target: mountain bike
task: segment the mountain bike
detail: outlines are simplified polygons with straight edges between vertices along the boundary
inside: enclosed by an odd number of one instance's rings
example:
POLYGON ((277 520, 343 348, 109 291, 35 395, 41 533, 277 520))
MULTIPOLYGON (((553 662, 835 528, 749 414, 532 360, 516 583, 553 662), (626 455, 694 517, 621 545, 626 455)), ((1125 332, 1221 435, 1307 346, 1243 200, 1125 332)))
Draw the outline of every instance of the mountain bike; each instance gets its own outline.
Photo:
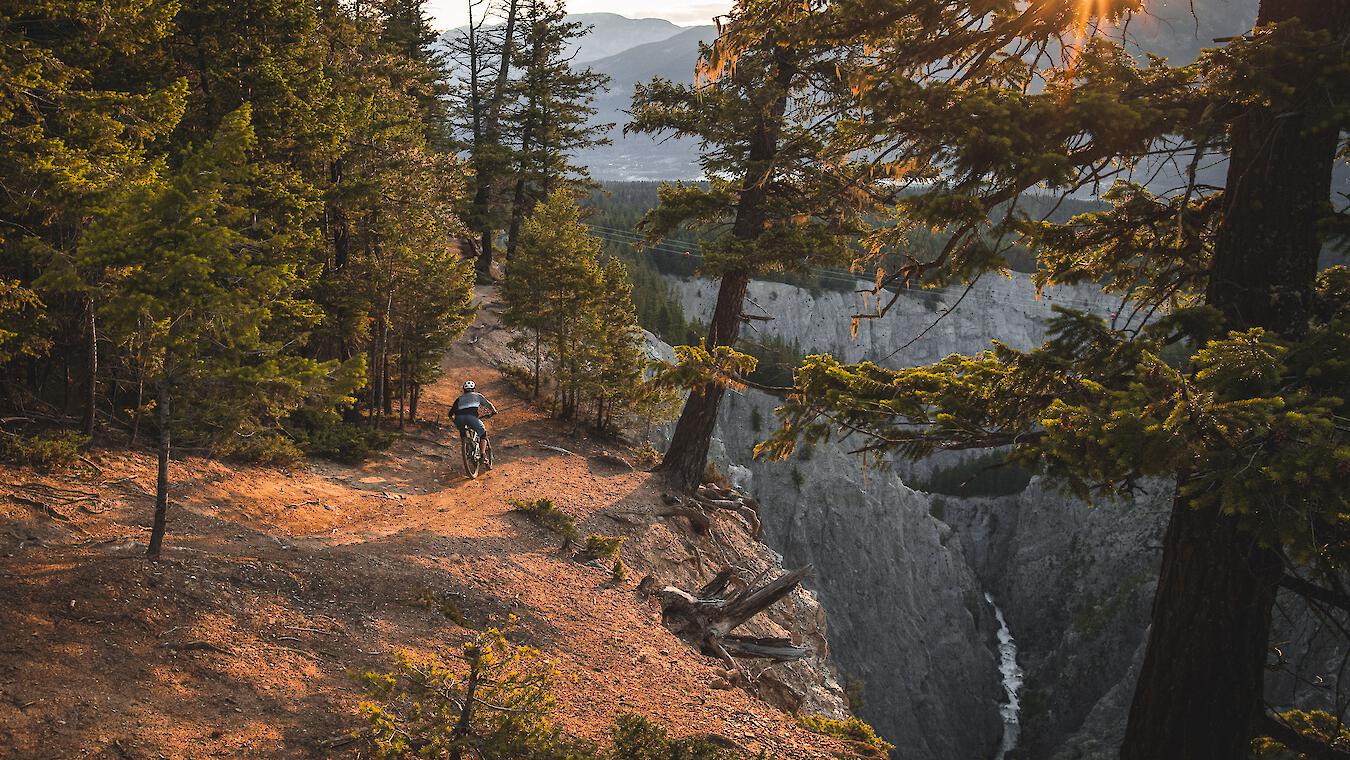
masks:
POLYGON ((461 434, 461 444, 462 456, 466 474, 469 479, 474 479, 482 472, 486 472, 492 468, 492 451, 489 437, 480 437, 476 430, 468 429, 461 434))

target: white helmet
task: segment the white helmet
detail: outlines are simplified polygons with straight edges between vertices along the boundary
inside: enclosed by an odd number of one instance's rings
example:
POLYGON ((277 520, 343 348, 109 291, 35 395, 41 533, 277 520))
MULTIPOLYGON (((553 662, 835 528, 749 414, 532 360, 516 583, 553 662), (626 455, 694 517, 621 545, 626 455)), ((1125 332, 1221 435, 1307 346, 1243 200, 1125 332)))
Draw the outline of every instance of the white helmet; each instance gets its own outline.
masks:
POLYGON ((470 392, 475 391, 476 385, 474 381, 470 380, 463 383, 463 390, 466 392, 470 392))

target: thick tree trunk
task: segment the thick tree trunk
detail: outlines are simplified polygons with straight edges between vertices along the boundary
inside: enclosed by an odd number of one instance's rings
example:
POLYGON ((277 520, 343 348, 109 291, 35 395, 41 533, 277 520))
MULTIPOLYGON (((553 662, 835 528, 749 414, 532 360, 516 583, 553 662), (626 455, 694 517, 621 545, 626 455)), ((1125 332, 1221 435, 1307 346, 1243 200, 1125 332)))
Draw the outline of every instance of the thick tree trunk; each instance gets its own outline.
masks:
POLYGON ((1155 598, 1148 648, 1135 693, 1121 755, 1122 760, 1234 760, 1247 757, 1253 730, 1263 710, 1263 676, 1267 658, 1271 609, 1283 567, 1277 553, 1261 547, 1230 518, 1193 508, 1186 497, 1177 495, 1164 544, 1164 557, 1155 598))
POLYGON ((157 402, 159 427, 158 464, 156 486, 155 509, 151 534, 147 551, 147 558, 156 559, 160 556, 162 542, 166 531, 169 483, 169 461, 171 449, 171 382, 166 378, 160 382, 157 402))
MULTIPOLYGON (((1272 606, 1283 569, 1278 553, 1262 547, 1231 518, 1212 509, 1197 510, 1179 493, 1175 501, 1165 543, 1148 644, 1121 751, 1121 760, 1234 760, 1247 757, 1264 713, 1263 693, 1272 606)), ((1328 118, 1326 100, 1311 93, 1299 108, 1254 107, 1234 123, 1225 198, 1225 218, 1217 237, 1207 301, 1224 313, 1232 330, 1256 326, 1295 336, 1305 327, 1320 247, 1316 228, 1328 202, 1337 131, 1328 118)), ((1333 30, 1340 39, 1350 32, 1350 3, 1328 3, 1315 0, 1263 0, 1258 25, 1298 17, 1308 26, 1333 30)))
MULTIPOLYGON (((725 386, 718 383, 711 383, 694 389, 690 394, 678 420, 671 443, 660 466, 681 488, 691 489, 702 483, 705 474, 708 451, 721 400, 725 393, 725 386)), ((706 342, 710 350, 718 346, 734 345, 739 336, 742 310, 750 278, 745 270, 737 270, 724 275, 720 284, 717 302, 706 342)))

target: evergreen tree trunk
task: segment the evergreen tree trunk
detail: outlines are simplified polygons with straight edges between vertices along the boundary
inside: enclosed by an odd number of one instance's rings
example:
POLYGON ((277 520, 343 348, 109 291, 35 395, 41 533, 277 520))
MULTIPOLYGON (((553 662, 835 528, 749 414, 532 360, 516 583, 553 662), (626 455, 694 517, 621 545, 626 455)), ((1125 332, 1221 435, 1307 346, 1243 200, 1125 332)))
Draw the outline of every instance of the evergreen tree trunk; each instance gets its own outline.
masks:
MULTIPOLYGON (((1230 517, 1212 509, 1196 510, 1185 495, 1177 494, 1167 532, 1146 654, 1132 705, 1121 755, 1122 760, 1234 760, 1247 757, 1264 709, 1264 675, 1274 599, 1283 568, 1278 552, 1262 546, 1230 517)), ((1298 335, 1306 324, 1319 253, 1318 220, 1327 208, 1338 131, 1329 118, 1327 100, 1309 92, 1300 110, 1256 106, 1234 122, 1225 196, 1225 218, 1216 239, 1207 300, 1224 313, 1231 330, 1258 326, 1287 335, 1298 335)), ((1257 25, 1299 18, 1309 27, 1331 30, 1340 40, 1350 33, 1350 4, 1300 0, 1263 0, 1257 25)))
POLYGON ((535 328, 533 367, 533 393, 532 398, 538 400, 541 388, 541 369, 542 359, 541 332, 539 328, 535 328))
POLYGON ((518 243, 520 229, 527 210, 525 200, 526 192, 526 180, 524 174, 527 170, 523 159, 518 169, 521 175, 516 181, 512 201, 511 216, 507 236, 506 260, 509 262, 515 253, 518 243))
MULTIPOLYGON (((520 228, 527 211, 526 205, 526 191, 531 159, 530 154, 533 138, 533 119, 527 115, 521 128, 520 150, 517 171, 518 175, 513 196, 507 242, 507 261, 513 256, 517 246, 520 228)), ((542 37, 536 33, 531 58, 532 63, 526 75, 527 79, 538 79, 544 56, 542 37)), ((538 87, 545 83, 538 83, 530 88, 526 109, 526 114, 535 114, 538 109, 538 87)), ((534 17, 537 12, 537 5, 531 5, 530 17, 535 25, 539 22, 534 17)))
MULTIPOLYGON (((671 443, 664 457, 660 468, 682 487, 693 488, 702 482, 706 469, 707 456, 721 400, 725 393, 725 386, 719 383, 711 383, 692 390, 679 417, 671 443)), ((733 345, 738 338, 741 326, 741 314, 750 278, 745 269, 724 274, 720 284, 717 302, 707 338, 707 344, 710 350, 716 346, 733 345)))
MULTIPOLYGON (((751 244, 763 234, 767 223, 767 188, 779 150, 779 136, 793 74, 789 51, 775 47, 775 80, 781 94, 759 121, 749 146, 747 171, 743 180, 731 236, 751 244)), ((726 388, 720 384, 710 384, 691 392, 678 421, 674 435, 660 467, 681 487, 692 488, 700 484, 705 474, 707 455, 721 400, 726 388)), ((707 346, 710 351, 719 346, 734 346, 739 336, 742 323, 742 312, 750 278, 749 269, 741 268, 724 273, 719 289, 718 299, 708 333, 707 346)))
MULTIPOLYGON (((327 211, 328 221, 332 235, 334 252, 333 271, 339 271, 345 268, 350 257, 350 230, 345 213, 340 204, 334 199, 330 198, 327 211)), ((343 180, 344 162, 340 158, 331 162, 330 169, 331 194, 335 196, 343 180)))
POLYGON ((134 447, 137 441, 144 403, 145 372, 144 363, 138 355, 137 362, 138 367, 137 376, 137 385, 136 400, 133 423, 129 439, 129 445, 134 447))
POLYGON ((157 402, 159 427, 158 460, 154 518, 146 556, 156 560, 160 555, 162 543, 166 530, 169 482, 169 462, 171 446, 171 382, 168 376, 168 367, 166 361, 165 376, 160 383, 157 402))
POLYGON ((87 436, 92 436, 95 430, 96 420, 98 362, 98 343, 97 322, 93 297, 88 297, 85 306, 86 348, 87 354, 85 400, 82 424, 82 431, 87 436))
POLYGON ((492 97, 486 105, 486 112, 482 121, 481 144, 475 146, 474 164, 477 175, 472 217, 479 226, 480 248, 476 268, 480 278, 490 279, 494 236, 490 218, 496 170, 500 164, 495 156, 489 159, 487 154, 492 153, 501 142, 500 117, 509 75, 519 4, 519 0, 507 0, 507 16, 503 30, 503 42, 492 97))

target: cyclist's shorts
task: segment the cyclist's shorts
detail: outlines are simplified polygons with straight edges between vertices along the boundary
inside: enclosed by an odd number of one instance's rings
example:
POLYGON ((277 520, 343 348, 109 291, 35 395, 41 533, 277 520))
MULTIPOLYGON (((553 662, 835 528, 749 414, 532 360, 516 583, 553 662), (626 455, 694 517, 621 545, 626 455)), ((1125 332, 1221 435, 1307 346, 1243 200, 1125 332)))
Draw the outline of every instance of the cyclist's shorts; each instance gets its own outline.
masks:
POLYGON ((469 429, 476 431, 480 437, 486 437, 487 433, 484 423, 478 416, 470 414, 461 414, 454 417, 454 424, 462 435, 469 429))

